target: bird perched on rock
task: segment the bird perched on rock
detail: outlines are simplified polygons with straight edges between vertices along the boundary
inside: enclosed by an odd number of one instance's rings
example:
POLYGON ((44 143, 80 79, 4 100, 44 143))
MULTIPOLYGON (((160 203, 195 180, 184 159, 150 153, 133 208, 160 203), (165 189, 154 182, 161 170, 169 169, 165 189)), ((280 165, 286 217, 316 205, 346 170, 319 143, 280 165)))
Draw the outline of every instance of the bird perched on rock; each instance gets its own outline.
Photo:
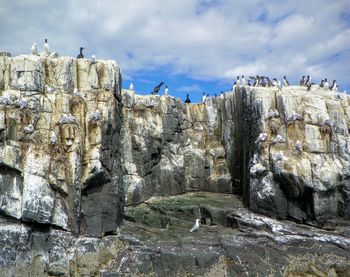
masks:
POLYGON ((100 111, 96 110, 97 111, 92 112, 90 116, 90 119, 94 121, 99 121, 101 119, 101 115, 100 111))
POLYGON ((44 48, 45 55, 48 56, 50 55, 50 49, 49 51, 50 48, 48 42, 48 41, 49 40, 45 39, 44 48))
POLYGON ((289 86, 289 83, 285 75, 283 78, 283 85, 285 86, 289 86))
POLYGON ((269 119, 274 118, 278 118, 279 117, 279 113, 277 109, 273 110, 270 110, 268 114, 268 117, 269 119))
POLYGON ((321 80, 321 82, 319 86, 322 88, 324 87, 324 80, 321 80))
POLYGON ((165 82, 161 82, 155 87, 154 87, 152 92, 150 93, 152 94, 156 94, 157 95, 158 94, 161 87, 164 83, 165 82))
POLYGON ((34 55, 38 55, 38 52, 36 43, 35 41, 31 48, 31 53, 34 55))
POLYGON ((134 91, 134 88, 133 83, 130 83, 129 89, 130 91, 134 91))
POLYGON ((272 86, 277 86, 278 85, 277 80, 278 79, 274 78, 273 77, 272 86))
POLYGON ((196 222, 192 228, 191 227, 190 233, 194 232, 198 230, 200 225, 200 218, 199 220, 197 217, 196 222))
POLYGON ((272 139, 272 144, 280 143, 284 143, 285 141, 285 140, 281 135, 277 135, 276 137, 272 139))
POLYGON ((45 86, 47 94, 48 93, 54 93, 56 90, 56 88, 51 87, 46 84, 45 86))
POLYGON ((304 85, 309 85, 311 82, 311 78, 308 74, 305 82, 304 85))
POLYGON ((80 53, 77 57, 77 59, 83 59, 84 58, 83 51, 84 48, 82 47, 80 47, 80 53))
POLYGON ((307 91, 310 91, 312 86, 312 85, 316 84, 313 82, 312 83, 308 83, 307 86, 307 91))
POLYGON ((282 84, 280 80, 277 81, 277 86, 280 91, 282 88, 282 84))
POLYGON ((70 114, 63 114, 60 119, 59 122, 60 124, 69 123, 74 123, 76 122, 76 118, 70 114))
POLYGON ((220 93, 220 98, 223 99, 224 99, 224 94, 222 90, 220 93))
POLYGON ((168 87, 169 86, 165 85, 164 95, 168 95, 168 87))
POLYGON ((202 103, 205 103, 206 99, 206 95, 204 91, 202 97, 202 103))
POLYGON ((331 91, 337 91, 337 87, 336 80, 333 80, 333 82, 330 88, 331 91))
POLYGON ((255 142, 256 143, 262 142, 266 141, 267 137, 267 134, 265 133, 260 133, 258 137, 255 142))
POLYGON ((241 80, 241 85, 245 86, 246 85, 246 81, 244 75, 242 75, 241 80))
POLYGON ((55 146, 57 142, 57 137, 54 131, 51 131, 50 144, 53 146, 55 146))
POLYGON ((185 103, 189 103, 187 104, 191 103, 191 101, 189 97, 189 95, 188 93, 185 101, 185 103))
POLYGON ((324 88, 326 90, 330 89, 329 88, 329 82, 328 84, 327 78, 325 78, 324 83, 323 89, 324 88))
POLYGON ((29 126, 24 127, 24 133, 29 134, 34 132, 34 126, 31 124, 27 125, 29 126))
POLYGON ((299 121, 303 120, 303 117, 299 114, 294 111, 293 111, 291 115, 287 118, 287 121, 295 121, 299 120, 299 121))
POLYGON ((300 151, 301 153, 302 149, 302 143, 298 140, 297 139, 295 146, 296 150, 300 151))
POLYGON ((241 84, 240 78, 241 77, 237 76, 236 83, 237 86, 240 86, 241 84))
POLYGON ((305 76, 302 76, 302 78, 299 83, 301 86, 305 85, 305 76))
POLYGON ((96 57, 97 56, 93 55, 91 57, 91 63, 96 63, 96 57))

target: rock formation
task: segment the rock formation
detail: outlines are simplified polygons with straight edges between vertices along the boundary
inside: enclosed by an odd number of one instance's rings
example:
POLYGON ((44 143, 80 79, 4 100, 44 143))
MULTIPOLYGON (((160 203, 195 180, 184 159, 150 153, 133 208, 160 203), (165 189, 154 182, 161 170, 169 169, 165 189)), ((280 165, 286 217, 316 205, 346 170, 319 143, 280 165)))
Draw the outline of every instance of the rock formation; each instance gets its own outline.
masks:
POLYGON ((114 61, 75 59, 68 57, 42 57, 35 55, 12 57, 0 54, 0 276, 171 276, 231 276, 253 274, 264 276, 293 276, 299 274, 345 274, 350 271, 349 240, 350 194, 350 148, 349 144, 350 96, 323 90, 315 86, 309 91, 302 87, 266 88, 237 87, 222 97, 209 97, 205 104, 185 104, 175 97, 152 95, 142 96, 121 88, 120 69, 114 61), (188 233, 197 217, 203 226, 195 233, 188 233), (259 134, 266 134, 266 139, 257 141, 259 134))

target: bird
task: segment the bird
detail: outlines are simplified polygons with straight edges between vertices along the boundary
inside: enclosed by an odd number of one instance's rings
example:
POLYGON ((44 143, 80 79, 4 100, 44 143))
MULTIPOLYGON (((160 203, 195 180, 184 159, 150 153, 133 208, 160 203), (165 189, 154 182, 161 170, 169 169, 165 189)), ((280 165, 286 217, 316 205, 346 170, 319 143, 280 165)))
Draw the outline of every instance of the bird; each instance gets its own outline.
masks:
POLYGON ((154 87, 152 92, 150 93, 153 94, 158 94, 161 87, 164 83, 165 82, 161 82, 155 87, 154 87))
POLYGON ((321 81, 321 82, 319 86, 322 88, 324 87, 324 82, 326 81, 322 80, 321 81))
POLYGON ((330 89, 329 88, 329 82, 328 84, 327 78, 325 78, 324 83, 323 89, 324 88, 326 90, 330 89))
POLYGON ((260 84, 260 79, 259 75, 256 75, 255 84, 254 82, 254 87, 258 87, 260 84))
POLYGON ((280 143, 284 143, 285 141, 285 140, 281 135, 277 135, 276 137, 272 139, 272 144, 280 143))
POLYGON ((300 151, 301 153, 302 149, 302 143, 298 140, 297 139, 295 146, 296 150, 300 151))
POLYGON ((38 55, 38 51, 37 48, 36 43, 35 41, 31 48, 31 53, 34 55, 38 55))
POLYGON ((294 111, 293 111, 291 115, 287 118, 287 121, 295 121, 299 120, 299 121, 303 120, 303 117, 299 114, 294 111))
POLYGON ((282 84, 280 80, 278 80, 277 83, 278 90, 279 88, 281 91, 282 87, 282 84))
POLYGON ((185 103, 191 103, 191 101, 189 97, 189 95, 188 93, 185 101, 185 103))
POLYGON ((49 56, 50 53, 48 41, 49 40, 45 39, 44 47, 44 51, 46 56, 49 56))
POLYGON ((56 88, 51 87, 46 84, 45 86, 47 94, 48 93, 52 93, 56 91, 56 88))
POLYGON ((28 106, 28 102, 24 99, 22 100, 17 100, 13 103, 21 109, 21 110, 26 108, 28 106))
POLYGON ((206 99, 205 91, 204 93, 203 91, 202 99, 202 103, 205 103, 206 99))
POLYGON ((70 114, 63 114, 60 119, 59 122, 61 124, 70 123, 74 123, 76 122, 76 118, 70 114))
POLYGON ((336 80, 333 80, 333 82, 330 88, 331 91, 337 91, 337 87, 336 80))
POLYGON ((50 143, 52 146, 56 145, 57 141, 57 137, 54 131, 51 131, 50 143))
POLYGON ((91 63, 96 63, 96 57, 97 56, 93 55, 91 57, 91 63))
POLYGON ((77 59, 83 59, 84 57, 83 53, 82 53, 84 48, 82 47, 80 47, 80 53, 77 57, 77 59))
POLYGON ((99 121, 101 118, 101 114, 99 110, 95 110, 97 111, 92 112, 90 116, 90 119, 93 121, 99 121))
POLYGON ((200 225, 200 218, 199 220, 197 217, 196 222, 190 231, 190 233, 194 232, 198 230, 200 225))
POLYGON ((267 137, 267 134, 265 133, 260 133, 256 141, 254 142, 257 143, 266 141, 267 137))
POLYGON ((285 86, 289 86, 289 83, 285 75, 283 78, 283 85, 285 86))
POLYGON ((302 78, 299 83, 302 87, 305 83, 305 76, 302 76, 302 78))
POLYGON ((307 85, 307 91, 310 91, 312 86, 312 85, 316 84, 313 82, 308 84, 307 85))
POLYGON ((311 78, 308 74, 305 82, 304 85, 309 85, 311 82, 311 78))
POLYGON ((130 83, 129 89, 130 91, 134 91, 134 88, 133 83, 130 83))
POLYGON ((246 83, 244 75, 242 75, 241 79, 241 83, 244 87, 246 84, 246 83))
POLYGON ((272 82, 272 86, 277 86, 278 84, 277 80, 275 77, 272 82))
POLYGON ((279 113, 277 109, 273 110, 270 110, 268 114, 268 117, 269 119, 274 118, 278 118, 279 117, 279 113))
POLYGON ((168 87, 169 86, 165 85, 164 95, 168 95, 168 87))
POLYGON ((221 99, 224 99, 224 95, 223 91, 221 91, 220 96, 221 99))
POLYGON ((31 124, 27 125, 29 126, 24 127, 24 133, 29 134, 34 132, 34 126, 31 124))
POLYGON ((240 77, 238 76, 237 75, 236 84, 237 86, 241 85, 240 77))

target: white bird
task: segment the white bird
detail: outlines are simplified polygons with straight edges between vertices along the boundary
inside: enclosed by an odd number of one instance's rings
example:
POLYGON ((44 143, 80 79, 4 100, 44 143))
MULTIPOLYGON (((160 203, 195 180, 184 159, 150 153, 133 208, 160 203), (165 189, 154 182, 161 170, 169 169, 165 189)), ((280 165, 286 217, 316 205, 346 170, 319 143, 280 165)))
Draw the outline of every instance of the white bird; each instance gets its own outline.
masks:
POLYGON ((298 140, 297 139, 295 146, 296 150, 300 151, 301 153, 302 149, 302 143, 298 140))
POLYGON ((237 76, 236 83, 237 86, 240 86, 241 84, 241 82, 239 76, 237 76))
POLYGON ((223 99, 224 99, 224 95, 222 91, 220 94, 220 98, 223 99))
POLYGON ((338 87, 335 80, 334 80, 332 85, 331 88, 332 91, 337 91, 338 89, 338 87))
POLYGON ((44 47, 45 55, 48 56, 50 55, 49 45, 47 41, 47 39, 45 39, 44 47))
POLYGON ((303 117, 299 114, 294 111, 293 111, 291 115, 287 118, 287 121, 295 121, 299 120, 299 121, 303 120, 303 117))
POLYGON ((90 119, 94 121, 97 121, 101 119, 101 115, 100 111, 96 110, 97 111, 92 112, 90 116, 90 119))
POLYGON ((51 131, 51 135, 50 142, 52 146, 56 145, 57 141, 57 137, 54 131, 51 131))
POLYGON ((34 55, 38 55, 38 50, 37 49, 36 42, 32 45, 31 49, 31 53, 34 55))
POLYGON ((47 94, 48 93, 52 93, 56 91, 56 88, 51 87, 46 84, 45 86, 47 94))
POLYGON ((275 77, 272 82, 272 86, 277 86, 278 85, 277 80, 275 77))
POLYGON ((27 125, 29 126, 24 127, 24 129, 23 129, 26 134, 29 134, 34 132, 34 126, 31 124, 27 125))
POLYGON ((324 82, 323 88, 326 90, 330 89, 329 88, 329 84, 327 80, 327 77, 324 82))
POLYGON ((197 231, 199 229, 200 223, 200 218, 199 220, 197 217, 196 222, 190 231, 191 233, 197 231))
POLYGON ((279 143, 284 143, 285 141, 285 140, 281 135, 277 135, 276 137, 272 139, 272 143, 274 144, 279 143))
POLYGON ((96 57, 97 56, 93 55, 91 57, 91 63, 95 63, 96 61, 96 57))
POLYGON ((285 75, 283 78, 283 85, 285 86, 289 86, 289 83, 285 75))
POLYGON ((282 89, 282 85, 280 79, 279 81, 278 79, 277 84, 278 89, 282 90, 280 89, 282 89))
POLYGON ((129 89, 130 91, 134 91, 134 88, 133 83, 130 83, 129 89))
POLYGON ((266 141, 267 137, 267 134, 265 133, 260 133, 256 141, 254 142, 257 143, 266 141))
POLYGON ((203 103, 205 103, 206 99, 205 91, 204 93, 203 91, 202 102, 203 103))
POLYGON ((241 83, 244 87, 246 84, 246 83, 244 75, 242 75, 241 79, 241 83))
POLYGON ((60 119, 59 122, 60 124, 69 123, 75 123, 76 121, 75 117, 74 117, 70 114, 63 114, 60 119))
POLYGON ((166 84, 165 88, 164 95, 168 95, 168 86, 166 84))

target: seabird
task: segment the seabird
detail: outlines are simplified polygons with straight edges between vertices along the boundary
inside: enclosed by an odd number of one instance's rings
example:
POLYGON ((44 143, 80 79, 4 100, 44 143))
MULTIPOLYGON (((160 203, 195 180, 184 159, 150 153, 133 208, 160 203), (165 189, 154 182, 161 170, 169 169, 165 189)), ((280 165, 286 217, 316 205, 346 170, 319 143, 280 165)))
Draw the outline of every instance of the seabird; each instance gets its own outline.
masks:
POLYGON ((189 95, 188 93, 185 101, 185 103, 191 103, 191 101, 189 97, 189 95))
POLYGON ((45 39, 44 47, 45 55, 48 56, 49 56, 50 52, 49 49, 49 45, 47 39, 45 39))
POLYGON ((165 85, 164 95, 168 95, 168 87, 169 86, 165 85))
POLYGON ((297 139, 295 146, 296 150, 300 151, 301 153, 302 149, 302 143, 298 140, 297 139))
POLYGON ((82 53, 84 48, 82 47, 80 47, 80 53, 77 57, 77 59, 83 59, 84 57, 83 53, 82 53))
POLYGON ((272 82, 272 86, 277 86, 278 85, 277 80, 275 77, 272 82))
POLYGON ((281 91, 282 87, 282 84, 280 80, 278 80, 277 83, 278 90, 279 88, 281 91))
POLYGON ((304 85, 309 85, 311 81, 311 78, 308 74, 305 82, 304 85))
POLYGON ((289 86, 289 83, 285 75, 283 78, 283 85, 285 86, 289 86))
POLYGON ((134 88, 133 83, 130 83, 129 89, 130 91, 134 91, 134 88))
POLYGON ((258 137, 255 142, 256 143, 262 142, 266 141, 267 137, 267 134, 265 133, 260 133, 258 137))
POLYGON ((161 87, 164 83, 165 82, 160 82, 157 86, 153 88, 153 90, 151 94, 156 94, 157 95, 158 94, 161 87))
POLYGON ((60 119, 59 122, 60 124, 69 123, 75 123, 76 121, 75 117, 70 114, 63 114, 60 119))
POLYGON ((31 53, 34 55, 38 55, 38 51, 37 48, 36 43, 35 41, 31 48, 31 53))
POLYGON ((272 144, 280 143, 284 143, 285 141, 285 140, 281 135, 277 135, 276 137, 272 139, 272 144))
POLYGON ((273 85, 270 79, 268 78, 270 77, 266 77, 267 81, 267 86, 269 87, 273 86, 273 85))
POLYGON ((91 57, 91 63, 95 63, 96 61, 96 57, 97 56, 93 55, 91 57))
POLYGON ((337 87, 336 80, 333 80, 333 82, 330 89, 332 91, 337 91, 337 87))
POLYGON ((246 83, 244 75, 242 75, 241 79, 241 83, 244 87, 246 84, 246 83))
POLYGON ((310 91, 311 90, 311 86, 315 84, 314 82, 307 84, 307 91, 310 91))
POLYGON ((224 96, 223 91, 221 91, 220 96, 221 99, 224 99, 224 96))
POLYGON ((202 99, 202 103, 205 103, 206 99, 205 91, 204 93, 203 91, 202 99))
POLYGON ((237 76, 236 83, 237 86, 240 86, 241 84, 240 78, 241 77, 237 76))
POLYGON ((262 76, 260 78, 260 85, 263 87, 267 87, 267 85, 268 85, 266 81, 268 79, 268 77, 262 76), (265 79, 266 78, 266 80, 265 79))
POLYGON ((294 111, 293 111, 291 115, 287 118, 287 121, 295 121, 299 120, 299 121, 303 120, 303 117, 299 114, 294 111))
POLYGON ((57 137, 54 131, 51 131, 51 135, 50 142, 52 146, 56 145, 57 141, 57 137))
POLYGON ((274 118, 278 118, 279 117, 279 113, 277 109, 273 110, 270 110, 268 114, 268 117, 269 119, 274 118))
POLYGON ((24 127, 24 129, 23 129, 26 134, 29 134, 34 132, 34 126, 31 124, 27 125, 29 126, 24 127))
POLYGON ((254 82, 254 87, 258 87, 260 84, 260 79, 259 75, 256 75, 255 84, 254 82))
POLYGON ((321 80, 321 82, 319 86, 322 88, 324 87, 324 80, 321 80))
POLYGON ((46 84, 45 86, 47 94, 48 93, 52 93, 56 91, 56 88, 53 88, 49 86, 46 84))
POLYGON ((90 119, 93 121, 99 121, 101 118, 101 114, 99 110, 95 110, 97 111, 92 112, 90 116, 90 119))
POLYGON ((250 80, 248 80, 247 85, 250 86, 251 86, 251 84, 250 80))
POLYGON ((329 84, 327 80, 327 78, 325 78, 324 82, 324 86, 323 86, 325 90, 328 90, 329 88, 329 84))
POLYGON ((196 222, 190 231, 190 233, 194 232, 198 230, 200 225, 200 218, 199 220, 197 217, 196 222))
POLYGON ((301 87, 302 86, 305 84, 305 76, 302 76, 302 78, 299 83, 300 83, 301 87))

